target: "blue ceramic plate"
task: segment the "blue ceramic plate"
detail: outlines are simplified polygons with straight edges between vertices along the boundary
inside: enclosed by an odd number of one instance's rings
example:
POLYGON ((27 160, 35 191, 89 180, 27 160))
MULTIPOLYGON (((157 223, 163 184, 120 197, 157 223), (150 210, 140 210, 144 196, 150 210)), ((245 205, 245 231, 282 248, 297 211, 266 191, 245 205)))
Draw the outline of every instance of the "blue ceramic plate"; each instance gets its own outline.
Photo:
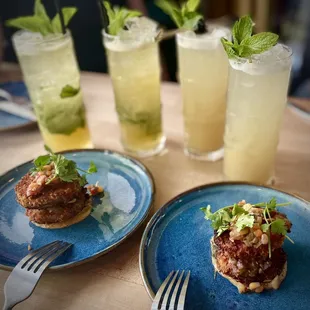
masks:
POLYGON ((142 276, 149 295, 153 297, 163 281, 172 270, 191 270, 191 275, 185 309, 209 310, 218 309, 243 309, 252 310, 269 309, 293 310, 309 309, 310 301, 310 206, 306 201, 280 191, 266 187, 237 183, 219 183, 199 187, 179 195, 164 206, 153 216, 144 233, 141 244, 140 253, 140 267, 142 276), (219 275, 214 279, 214 271, 211 262, 210 239, 213 234, 210 223, 204 219, 204 215, 199 209, 210 204, 214 210, 244 199, 252 203, 270 200, 274 196, 278 202, 291 202, 292 205, 281 209, 293 223, 291 238, 295 241, 294 245, 285 241, 284 248, 288 256, 288 274, 278 291, 268 291, 261 294, 239 294, 236 288, 225 279, 219 275))
POLYGON ((128 237, 146 218, 153 201, 154 187, 151 175, 141 163, 129 157, 108 150, 79 150, 65 153, 66 157, 77 162, 78 166, 84 169, 88 167, 90 160, 94 161, 98 168, 98 172, 88 177, 89 183, 94 184, 97 180, 105 189, 107 194, 103 197, 93 197, 93 210, 90 216, 83 221, 67 228, 52 230, 40 228, 32 224, 24 214, 25 210, 16 202, 15 197, 14 187, 21 177, 26 174, 33 165, 30 161, 21 165, 1 176, 0 181, 0 267, 8 269, 15 266, 28 252, 28 245, 35 249, 55 240, 62 240, 75 244, 72 248, 54 262, 51 268, 58 269, 76 265, 103 254, 114 248, 128 237))
MULTIPOLYGON (((21 128, 34 124, 35 122, 28 119, 11 114, 0 110, 0 131, 4 131, 21 128)), ((12 96, 14 100, 20 104, 25 104, 29 103, 29 98, 26 86, 25 86, 24 82, 18 81, 20 82, 9 82, 0 84, 0 88, 7 92, 12 96)), ((4 99, 0 98, 2 100, 4 99)))

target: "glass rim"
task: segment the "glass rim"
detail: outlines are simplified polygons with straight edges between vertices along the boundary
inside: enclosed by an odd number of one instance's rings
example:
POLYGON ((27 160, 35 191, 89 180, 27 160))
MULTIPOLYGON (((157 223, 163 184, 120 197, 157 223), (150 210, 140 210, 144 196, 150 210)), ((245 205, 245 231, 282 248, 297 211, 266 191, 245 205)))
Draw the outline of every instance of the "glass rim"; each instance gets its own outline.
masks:
MULTIPOLYGON (((284 61, 292 57, 293 53, 292 48, 286 45, 281 43, 277 43, 277 44, 273 46, 281 45, 288 53, 285 56, 281 57, 278 58, 271 62, 265 63, 260 60, 256 59, 252 59, 251 58, 251 63, 263 65, 270 65, 270 63, 274 63, 284 61)), ((245 63, 249 61, 250 59, 249 57, 241 57, 237 56, 233 58, 228 59, 230 60, 228 61, 236 62, 236 61, 245 63)), ((259 54, 253 54, 256 55, 261 55, 259 54)), ((262 52, 261 54, 263 54, 262 52)))
MULTIPOLYGON (((106 32, 107 31, 103 28, 101 31, 101 33, 103 37, 104 38, 111 39, 115 39, 121 37, 118 35, 112 35, 106 32)), ((139 41, 133 38, 132 39, 128 38, 130 39, 125 39, 120 41, 124 43, 129 42, 135 42, 139 41)), ((154 35, 155 36, 153 36, 149 38, 155 38, 159 31, 159 28, 154 35)))
MULTIPOLYGON (((20 34, 26 32, 31 33, 35 33, 24 29, 20 29, 13 34, 12 39, 16 42, 25 43, 31 45, 39 45, 48 43, 59 42, 71 37, 71 33, 69 29, 66 29, 66 33, 65 34, 59 33, 54 33, 52 34, 48 37, 42 35, 42 39, 41 40, 37 40, 35 41, 28 38, 24 38, 17 36, 20 34)), ((39 32, 34 32, 37 33, 39 32)))
MULTIPOLYGON (((213 37, 206 37, 208 36, 203 37, 203 33, 202 35, 199 35, 199 34, 194 37, 189 37, 184 34, 189 31, 195 32, 191 30, 185 30, 177 33, 176 32, 176 37, 182 39, 190 41, 197 41, 201 42, 203 41, 207 42, 216 41, 220 40, 223 36, 221 35, 213 37)), ((221 29, 225 31, 228 36, 231 36, 232 32, 231 32, 230 28, 226 27, 227 26, 218 25, 214 23, 208 23, 208 22, 204 24, 208 27, 209 26, 218 27, 218 29, 221 29)))

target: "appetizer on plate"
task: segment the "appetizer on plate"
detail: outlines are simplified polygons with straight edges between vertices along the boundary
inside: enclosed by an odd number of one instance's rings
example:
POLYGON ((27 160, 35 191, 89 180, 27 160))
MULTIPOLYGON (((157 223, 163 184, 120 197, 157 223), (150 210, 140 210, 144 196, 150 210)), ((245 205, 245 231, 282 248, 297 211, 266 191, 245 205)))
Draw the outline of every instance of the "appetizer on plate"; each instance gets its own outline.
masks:
MULTIPOLYGON (((16 197, 19 204, 26 208, 26 216, 28 216, 31 222, 40 227, 51 229, 61 228, 69 226, 79 222, 86 218, 90 213, 92 208, 91 197, 84 186, 87 184, 86 174, 91 174, 98 171, 95 165, 92 161, 87 171, 78 168, 75 162, 67 159, 62 154, 55 154, 47 147, 48 154, 39 157, 34 160, 34 166, 17 184, 15 188, 16 197)), ((102 191, 102 187, 97 186, 97 192, 102 191)))
POLYGON ((238 288, 239 293, 250 292, 260 293, 265 289, 278 289, 286 275, 287 269, 287 258, 282 246, 285 238, 293 242, 287 235, 290 231, 292 224, 287 218, 285 214, 278 212, 277 207, 289 205, 288 203, 278 204, 275 199, 271 199, 271 201, 267 203, 250 204, 243 200, 236 204, 222 208, 213 213, 211 211, 211 207, 202 208, 206 219, 211 221, 214 231, 214 235, 211 240, 212 262, 216 271, 226 278, 234 285, 238 288))

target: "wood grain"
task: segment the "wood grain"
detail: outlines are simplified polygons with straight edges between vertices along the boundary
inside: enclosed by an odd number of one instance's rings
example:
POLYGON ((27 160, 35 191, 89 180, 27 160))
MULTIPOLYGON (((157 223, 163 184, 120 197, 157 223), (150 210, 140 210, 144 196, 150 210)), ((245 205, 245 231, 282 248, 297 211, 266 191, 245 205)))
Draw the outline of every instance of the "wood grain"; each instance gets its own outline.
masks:
MULTIPOLYGON (((107 309, 112 310, 137 309, 150 309, 151 302, 143 286, 138 267, 138 250, 143 228, 142 226, 131 238, 112 252, 91 262, 68 270, 46 273, 43 277, 31 298, 19 305, 15 309, 44 309, 48 310, 61 309, 75 310, 90 309, 107 309)), ((157 191, 155 199, 155 204, 153 212, 174 196, 189 188, 203 184, 222 180, 222 162, 210 163, 193 161, 183 155, 183 131, 180 89, 177 84, 164 83, 162 87, 162 93, 164 128, 167 138, 167 148, 161 155, 143 160, 154 176, 157 191)), ((310 122, 287 109, 284 117, 276 163, 276 187, 299 195, 310 200, 310 122)), ((121 145, 119 141, 119 129, 114 108, 113 95, 110 79, 105 75, 93 73, 82 73, 82 85, 90 129, 95 146, 99 148, 105 148, 122 151, 121 145)), ((34 127, 26 131, 16 131, 0 133, 1 152, 0 157, 0 173, 37 156, 43 152, 43 144, 38 129, 34 127)), ((0 289, 1 291, 9 273, 5 271, 0 271, 0 289)), ((4 295, 0 292, 0 305, 4 295)), ((2 81, 4 75, 0 75, 2 81)), ((14 74, 9 77, 15 78, 14 74)))

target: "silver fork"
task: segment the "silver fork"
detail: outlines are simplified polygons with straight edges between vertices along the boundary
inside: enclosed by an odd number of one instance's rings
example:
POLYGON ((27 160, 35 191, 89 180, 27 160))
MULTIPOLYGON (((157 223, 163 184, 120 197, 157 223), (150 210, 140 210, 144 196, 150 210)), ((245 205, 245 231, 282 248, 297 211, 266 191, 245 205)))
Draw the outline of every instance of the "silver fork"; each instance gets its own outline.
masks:
POLYGON ((184 277, 185 271, 180 272, 179 270, 177 271, 172 271, 165 280, 160 287, 153 301, 151 310, 182 310, 184 309, 186 294, 190 276, 190 270, 186 274, 185 279, 181 285, 181 282, 184 277), (173 279, 170 281, 171 277, 173 279))
POLYGON ((4 287, 5 302, 3 310, 10 310, 17 304, 28 298, 34 290, 42 274, 52 261, 53 261, 68 249, 73 244, 61 241, 55 241, 32 252, 21 260, 12 271, 7 280, 4 287))

